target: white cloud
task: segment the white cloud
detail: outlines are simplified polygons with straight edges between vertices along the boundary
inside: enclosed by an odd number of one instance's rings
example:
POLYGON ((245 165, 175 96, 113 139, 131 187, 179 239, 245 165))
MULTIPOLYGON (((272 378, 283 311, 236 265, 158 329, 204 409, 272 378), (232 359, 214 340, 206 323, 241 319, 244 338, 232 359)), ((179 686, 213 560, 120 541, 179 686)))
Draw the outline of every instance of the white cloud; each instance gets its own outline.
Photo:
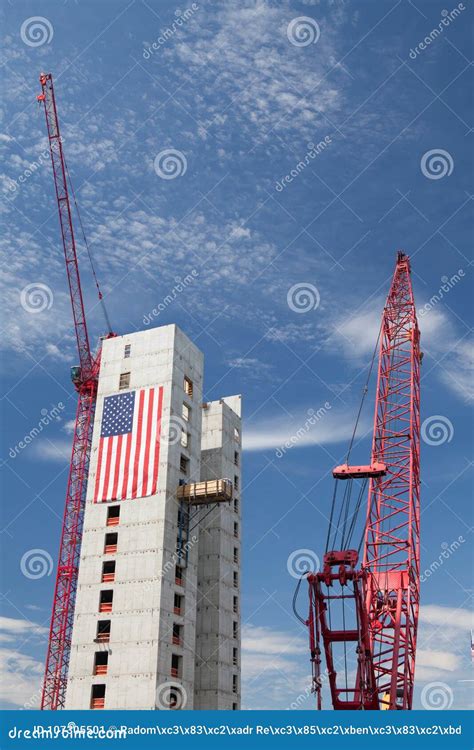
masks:
POLYGON ((43 460, 61 462, 69 462, 71 458, 71 451, 72 445, 71 440, 63 439, 47 439, 43 438, 33 443, 31 449, 31 455, 35 457, 43 460))
POLYGON ((435 626, 442 626, 454 630, 459 630, 467 632, 474 627, 474 616, 472 612, 461 608, 453 608, 436 605, 425 605, 420 607, 420 622, 435 626))
POLYGON ((459 667, 461 661, 459 655, 450 652, 431 650, 425 650, 421 648, 417 650, 416 660, 417 664, 417 677, 420 677, 419 672, 420 668, 434 668, 438 670, 451 672, 455 670, 459 667))
POLYGON ((295 708, 311 708, 311 673, 309 661, 307 639, 295 629, 291 631, 278 630, 267 626, 256 626, 248 624, 242 627, 242 672, 244 708, 253 710, 260 709, 290 708, 293 703, 295 708))
POLYGON ((256 358, 248 357, 237 357, 227 361, 227 364, 230 368, 244 371, 247 377, 254 379, 264 378, 268 377, 268 373, 272 370, 272 366, 270 364, 256 358))
POLYGON ((317 55, 310 48, 302 64, 301 50, 290 43, 287 37, 287 26, 291 19, 286 8, 271 5, 261 1, 251 5, 230 5, 212 6, 212 23, 204 8, 194 17, 192 26, 197 33, 186 38, 186 43, 178 42, 164 53, 171 60, 200 77, 201 85, 199 92, 190 90, 189 97, 196 118, 201 126, 201 137, 205 140, 210 129, 221 143, 232 131, 232 123, 242 131, 251 142, 266 140, 269 133, 292 135, 292 143, 314 137, 315 132, 332 130, 325 116, 337 113, 342 104, 341 83, 334 83, 334 75, 327 76, 327 62, 338 50, 338 20, 331 14, 331 22, 326 24, 317 45, 317 55), (202 31, 212 28, 212 45, 207 34, 202 31), (219 92, 219 101, 215 99, 216 84, 219 92), (222 108, 222 101, 230 104, 222 108), (317 97, 313 94, 317 84, 317 97))
POLYGON ((380 327, 383 302, 368 310, 364 310, 353 316, 340 319, 334 325, 333 333, 343 352, 348 358, 355 358, 359 361, 368 361, 368 357, 373 353, 380 327))
POLYGON ((0 647, 0 702, 8 707, 23 708, 38 708, 40 699, 42 678, 44 668, 43 663, 25 653, 29 641, 37 642, 39 638, 46 639, 48 632, 47 628, 27 620, 4 617, 0 617, 0 642, 13 645, 0 647), (13 644, 18 647, 18 651, 14 649, 13 644))
POLYGON ((65 350, 60 348, 55 344, 50 342, 46 344, 45 349, 46 353, 56 360, 63 361, 70 361, 69 349, 65 350))
POLYGON ((427 682, 440 680, 450 685, 453 690, 458 707, 464 707, 464 696, 458 695, 457 683, 468 676, 471 668, 470 645, 470 631, 474 624, 473 613, 465 609, 428 604, 420 606, 418 642, 416 665, 416 685, 419 686, 427 682))
POLYGON ((242 650, 247 653, 273 656, 277 655, 282 656, 286 656, 290 654, 299 654, 306 645, 303 639, 287 633, 288 632, 277 631, 265 626, 261 626, 245 625, 242 630, 242 650))
POLYGON ((2 616, 0 619, 0 634, 4 640, 14 640, 15 638, 29 636, 42 636, 48 632, 47 628, 27 620, 11 618, 2 616))
POLYGON ((64 432, 68 433, 66 434, 72 435, 74 431, 75 427, 75 419, 72 419, 65 422, 62 428, 64 432))
POLYGON ((42 677, 44 669, 44 665, 36 659, 10 649, 0 648, 0 673, 2 677, 0 684, 0 701, 10 708, 17 708, 34 709, 39 707, 41 695, 42 677))
MULTIPOLYGON (((425 356, 421 374, 422 378, 426 370, 434 367, 436 374, 447 387, 457 396, 467 402, 474 399, 474 380, 472 376, 472 365, 474 356, 472 343, 460 339, 461 335, 449 314, 439 306, 419 317, 421 349, 425 356)), ((345 357, 358 366, 364 361, 368 364, 376 343, 379 331, 384 302, 381 297, 371 302, 370 308, 364 308, 352 316, 339 317, 328 329, 327 346, 336 345, 345 357)))
POLYGON ((463 341, 459 341, 454 347, 450 355, 442 362, 439 370, 439 374, 442 382, 456 394, 460 398, 467 403, 474 401, 474 379, 473 375, 474 353, 474 348, 471 342, 463 341))
POLYGON ((280 342, 284 344, 290 342, 300 341, 307 342, 313 342, 317 337, 318 333, 314 322, 309 322, 303 323, 299 322, 298 324, 294 323, 281 324, 272 326, 265 334, 265 338, 270 341, 280 342))
MULTIPOLYGON (((313 407, 305 412, 300 412, 292 417, 285 415, 270 418, 259 422, 246 424, 243 433, 243 449, 249 451, 256 451, 283 448, 288 442, 292 447, 285 450, 289 450, 310 445, 328 445, 340 443, 350 439, 354 426, 354 411, 343 411, 339 409, 328 408, 321 404, 313 407), (319 418, 315 419, 319 409, 321 409, 319 418)), ((369 427, 369 419, 365 423, 362 417, 359 427, 359 435, 365 434, 369 427)))

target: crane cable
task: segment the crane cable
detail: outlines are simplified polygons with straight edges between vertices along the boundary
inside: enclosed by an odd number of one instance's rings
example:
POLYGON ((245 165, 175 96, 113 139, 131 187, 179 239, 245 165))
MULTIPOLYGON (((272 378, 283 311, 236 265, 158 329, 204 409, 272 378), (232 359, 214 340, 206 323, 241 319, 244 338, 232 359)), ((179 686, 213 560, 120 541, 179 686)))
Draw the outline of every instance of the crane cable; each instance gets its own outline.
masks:
MULTIPOLYGON (((380 338, 382 330, 382 323, 381 323, 372 356, 366 380, 363 389, 361 399, 345 461, 346 465, 349 465, 350 456, 355 439, 362 411, 374 365, 379 345, 380 338)), ((342 503, 337 522, 335 526, 334 539, 335 544, 337 535, 340 530, 340 523, 344 516, 344 524, 342 536, 345 537, 345 529, 347 524, 348 514, 351 497, 352 479, 349 480, 344 492, 342 503)), ((330 515, 329 526, 326 543, 326 551, 327 553, 333 522, 334 513, 337 497, 338 478, 335 482, 330 515)), ((361 504, 361 495, 359 495, 349 529, 350 530, 348 542, 352 536, 361 504)), ((365 482, 362 488, 365 489, 365 482)))
POLYGON ((382 329, 382 325, 381 323, 379 330, 370 365, 366 381, 364 386, 360 404, 351 439, 349 446, 348 451, 346 458, 346 463, 348 466, 349 462, 350 454, 352 449, 357 429, 365 399, 368 391, 368 387, 376 356, 378 349, 382 329))
POLYGON ((94 264, 92 253, 86 237, 84 228, 72 181, 68 167, 65 158, 63 157, 66 172, 73 198, 73 201, 75 206, 84 243, 88 256, 98 294, 98 298, 101 304, 107 328, 108 333, 112 334, 112 328, 103 296, 100 287, 94 264))
POLYGON ((306 619, 302 618, 299 614, 296 607, 296 603, 300 588, 303 580, 307 574, 305 571, 300 577, 296 586, 295 591, 293 597, 292 605, 293 611, 296 617, 303 625, 307 626, 308 623, 306 619))

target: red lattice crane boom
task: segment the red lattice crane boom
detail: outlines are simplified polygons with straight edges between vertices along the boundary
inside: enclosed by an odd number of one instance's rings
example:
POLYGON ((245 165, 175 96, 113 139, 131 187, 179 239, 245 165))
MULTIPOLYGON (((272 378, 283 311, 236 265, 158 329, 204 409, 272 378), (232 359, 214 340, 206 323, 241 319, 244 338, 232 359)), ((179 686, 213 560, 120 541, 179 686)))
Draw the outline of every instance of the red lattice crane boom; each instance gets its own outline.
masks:
POLYGON ((44 106, 64 254, 79 357, 79 366, 72 368, 72 378, 79 397, 78 402, 60 545, 41 705, 41 709, 59 710, 64 707, 70 651, 85 501, 100 360, 100 349, 96 356, 91 353, 82 293, 67 176, 51 74, 41 74, 40 81, 42 92, 37 98, 44 106))
POLYGON ((322 571, 308 574, 310 609, 308 621, 314 689, 317 695, 318 708, 322 707, 321 686, 327 678, 334 709, 358 710, 407 709, 412 708, 419 601, 420 487, 420 339, 410 275, 410 264, 408 256, 399 251, 394 274, 382 317, 371 463, 364 466, 345 464, 333 470, 336 486, 322 571), (367 482, 368 491, 362 562, 358 567, 359 550, 351 549, 351 540, 367 482), (351 499, 352 484, 363 479, 355 505, 351 499), (341 481, 346 484, 341 503, 337 504, 337 486, 341 481), (325 674, 320 673, 323 649, 327 668, 325 674))

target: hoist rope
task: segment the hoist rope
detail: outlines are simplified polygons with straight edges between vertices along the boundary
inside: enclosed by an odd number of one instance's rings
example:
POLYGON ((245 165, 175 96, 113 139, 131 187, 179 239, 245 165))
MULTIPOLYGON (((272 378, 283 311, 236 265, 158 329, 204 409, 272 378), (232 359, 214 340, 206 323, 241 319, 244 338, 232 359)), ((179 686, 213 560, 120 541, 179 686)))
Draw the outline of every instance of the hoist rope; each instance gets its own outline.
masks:
POLYGON ((364 495, 366 490, 368 479, 366 478, 362 483, 360 489, 355 508, 352 518, 350 526, 349 526, 347 539, 343 543, 343 549, 349 549, 352 537, 364 495))
POLYGON ((64 161, 65 168, 78 218, 84 243, 88 256, 93 276, 98 294, 98 298, 101 304, 102 309, 107 327, 108 333, 112 333, 112 328, 97 276, 91 250, 85 234, 85 232, 81 216, 72 181, 65 159, 64 161))
MULTIPOLYGON (((334 549, 339 532, 341 536, 341 549, 346 549, 352 537, 362 502, 362 497, 368 482, 364 481, 356 501, 354 512, 351 517, 349 513, 350 509, 353 478, 345 480, 346 484, 341 504, 337 521, 334 528, 333 545, 334 549)), ((349 465, 349 460, 355 439, 363 408, 379 345, 382 328, 381 323, 373 352, 366 380, 364 385, 360 402, 354 426, 345 461, 346 465, 349 465)), ((326 542, 326 552, 328 551, 331 535, 337 498, 338 479, 336 477, 331 507, 328 532, 326 542)))
POLYGON ((376 356, 378 349, 378 347, 382 328, 382 324, 379 328, 378 334, 371 361, 366 381, 363 390, 358 412, 355 423, 354 428, 348 450, 346 458, 346 463, 348 466, 351 452, 355 438, 359 421, 364 403, 365 398, 368 391, 368 387, 376 356))

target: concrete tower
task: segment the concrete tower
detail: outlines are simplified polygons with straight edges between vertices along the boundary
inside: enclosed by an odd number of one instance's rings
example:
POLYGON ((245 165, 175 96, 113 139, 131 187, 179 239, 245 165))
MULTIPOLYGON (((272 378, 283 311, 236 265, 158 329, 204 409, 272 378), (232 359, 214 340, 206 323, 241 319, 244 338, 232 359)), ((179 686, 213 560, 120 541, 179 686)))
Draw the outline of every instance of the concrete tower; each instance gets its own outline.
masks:
POLYGON ((224 477, 229 479, 233 486, 233 501, 229 504, 224 504, 209 512, 204 509, 200 511, 201 515, 198 564, 198 578, 195 695, 195 709, 231 710, 240 708, 240 567, 241 555, 240 532, 241 442, 240 395, 203 405, 203 415, 201 480, 212 480, 224 477))
POLYGON ((178 327, 171 325, 105 340, 103 344, 74 621, 66 703, 68 709, 240 708, 240 397, 233 397, 202 407, 203 355, 178 327), (127 436, 135 441, 127 447, 127 436))

